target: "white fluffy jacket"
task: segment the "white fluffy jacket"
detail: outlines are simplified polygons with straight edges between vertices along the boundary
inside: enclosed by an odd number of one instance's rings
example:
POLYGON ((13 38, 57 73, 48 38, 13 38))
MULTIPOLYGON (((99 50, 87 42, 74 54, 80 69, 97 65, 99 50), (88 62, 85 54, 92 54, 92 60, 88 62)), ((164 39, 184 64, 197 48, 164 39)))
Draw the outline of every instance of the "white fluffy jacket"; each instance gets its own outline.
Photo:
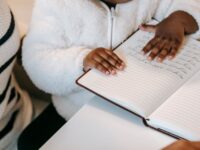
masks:
MULTIPOLYGON (((200 0, 133 0, 127 3, 117 5, 115 9, 110 10, 104 3, 99 0, 36 0, 31 26, 28 34, 25 40, 23 48, 23 64, 27 72, 37 87, 53 95, 53 101, 57 110, 65 119, 69 119, 84 104, 93 98, 94 95, 80 88, 76 85, 75 81, 82 73, 82 63, 85 56, 92 50, 98 47, 113 48, 123 41, 132 33, 136 30, 140 24, 150 21, 153 17, 158 20, 162 20, 175 10, 182 10, 186 11, 195 17, 200 26, 200 0)), ((199 31, 192 36, 195 38, 200 38, 200 31, 199 31)))

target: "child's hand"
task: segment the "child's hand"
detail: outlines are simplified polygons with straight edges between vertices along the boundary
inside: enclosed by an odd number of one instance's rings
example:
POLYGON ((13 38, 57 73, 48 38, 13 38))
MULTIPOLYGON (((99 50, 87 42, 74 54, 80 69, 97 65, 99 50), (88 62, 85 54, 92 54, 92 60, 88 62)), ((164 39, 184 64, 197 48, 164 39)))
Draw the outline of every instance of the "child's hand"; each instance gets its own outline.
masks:
POLYGON ((184 28, 180 23, 167 18, 157 25, 153 26, 149 25, 142 25, 141 29, 146 30, 155 30, 155 37, 151 40, 148 43, 143 49, 144 54, 150 53, 148 57, 148 60, 153 60, 157 57, 157 61, 161 62, 167 57, 170 59, 174 58, 178 51, 184 39, 184 28))
POLYGON ((144 54, 150 53, 148 57, 149 60, 154 60, 156 57, 158 62, 162 62, 167 56, 169 59, 173 59, 176 55, 182 44, 186 33, 187 34, 193 33, 198 30, 198 25, 194 18, 192 16, 185 12, 181 11, 176 11, 178 12, 175 12, 158 24, 156 25, 146 25, 144 24, 139 28, 145 31, 155 32, 155 37, 151 40, 149 42, 143 49, 144 54))
POLYGON ((83 64, 85 72, 86 71, 90 69, 95 68, 103 73, 108 74, 106 75, 112 74, 112 75, 116 74, 116 71, 119 70, 123 70, 125 66, 124 62, 116 55, 113 51, 102 48, 97 48, 88 54, 84 60, 83 64))

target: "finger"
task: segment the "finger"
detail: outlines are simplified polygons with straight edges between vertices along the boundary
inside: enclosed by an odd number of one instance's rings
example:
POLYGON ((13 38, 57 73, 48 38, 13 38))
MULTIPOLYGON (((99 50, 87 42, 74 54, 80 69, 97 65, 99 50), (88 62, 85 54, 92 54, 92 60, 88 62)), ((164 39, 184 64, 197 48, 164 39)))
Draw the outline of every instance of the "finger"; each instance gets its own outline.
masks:
POLYGON ((160 51, 160 48, 159 50, 156 46, 156 49, 155 47, 149 55, 147 59, 150 61, 154 60, 156 56, 157 56, 160 51))
POLYGON ((113 67, 117 68, 116 63, 117 65, 118 60, 113 57, 113 56, 109 54, 105 51, 98 54, 102 57, 102 58, 107 60, 109 63, 113 65, 113 67))
POLYGON ((178 50, 179 50, 181 46, 181 42, 175 41, 175 39, 172 43, 172 47, 171 51, 168 56, 169 60, 172 60, 174 57, 175 59, 175 57, 178 52, 178 50))
POLYGON ((156 30, 156 25, 154 25, 142 24, 139 28, 144 31, 151 32, 155 32, 156 30))
POLYGON ((161 50, 164 46, 165 44, 165 40, 164 40, 160 42, 152 49, 152 50, 149 56, 148 55, 148 60, 152 61, 153 60, 157 57, 161 50))
POLYGON ((103 64, 96 62, 98 61, 93 61, 92 65, 93 63, 93 66, 92 67, 107 75, 111 74, 110 73, 109 70, 102 65, 103 64))
POLYGON ((108 50, 106 50, 107 55, 108 54, 116 60, 119 64, 124 65, 125 65, 125 64, 121 58, 112 51, 108 50))
POLYGON ((98 54, 93 58, 94 60, 95 61, 99 63, 104 66, 107 70, 110 70, 108 71, 112 74, 115 74, 116 73, 115 68, 112 64, 111 64, 105 59, 99 55, 98 54))
MULTIPOLYGON (((105 59, 102 57, 101 56, 102 61, 100 62, 104 67, 108 69, 111 74, 114 75, 117 73, 116 70, 117 68, 113 65, 106 59, 105 59)), ((108 57, 108 59, 109 59, 109 58, 108 57)))
POLYGON ((149 41, 143 49, 142 52, 143 50, 144 54, 146 54, 157 44, 160 40, 160 38, 159 37, 155 37, 149 41))
POLYGON ((103 57, 117 69, 123 70, 125 66, 124 62, 119 58, 116 54, 109 50, 105 50, 105 53, 101 53, 102 58, 103 57))
MULTIPOLYGON (((105 49, 105 52, 109 55, 110 55, 116 60, 120 59, 112 50, 109 50, 105 49)), ((121 61, 122 61, 123 60, 121 60, 121 61)))
POLYGON ((169 39, 168 42, 165 43, 165 45, 161 51, 157 59, 158 62, 163 62, 163 60, 167 57, 170 52, 171 46, 171 42, 169 39))
POLYGON ((165 58, 166 58, 169 53, 169 50, 165 49, 163 49, 160 53, 157 59, 157 61, 161 63, 162 62, 163 62, 165 58))

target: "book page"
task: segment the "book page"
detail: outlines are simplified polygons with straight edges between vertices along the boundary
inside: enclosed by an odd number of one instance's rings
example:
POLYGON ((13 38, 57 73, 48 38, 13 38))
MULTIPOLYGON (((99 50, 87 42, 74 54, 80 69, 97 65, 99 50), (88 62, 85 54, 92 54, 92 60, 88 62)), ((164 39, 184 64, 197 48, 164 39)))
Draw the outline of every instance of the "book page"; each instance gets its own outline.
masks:
POLYGON ((149 62, 146 57, 144 57, 141 53, 141 51, 148 41, 153 38, 153 34, 141 31, 138 31, 138 32, 119 48, 117 50, 118 54, 120 52, 124 53, 124 55, 129 56, 146 65, 155 69, 157 68, 161 70, 164 70, 168 72, 172 73, 181 79, 186 79, 192 76, 190 75, 197 71, 194 71, 199 69, 200 57, 200 51, 199 53, 200 46, 200 42, 197 41, 190 38, 187 38, 179 53, 174 60, 166 60, 162 63, 159 63, 155 61, 149 62))
POLYGON ((199 43, 193 40, 188 40, 187 45, 182 48, 182 52, 172 61, 166 61, 161 64, 154 61, 152 62, 147 61, 146 57, 141 54, 141 50, 146 44, 153 36, 153 34, 141 31, 136 32, 130 39, 120 46, 116 51, 124 60, 126 63, 126 67, 125 71, 119 73, 115 76, 107 76, 95 70, 92 70, 79 80, 78 83, 86 87, 90 90, 95 92, 112 101, 144 117, 148 116, 155 110, 171 95, 190 77, 200 68, 200 52, 198 48, 199 43))
POLYGON ((150 119, 149 124, 153 125, 155 127, 160 128, 175 134, 186 139, 191 140, 200 140, 200 72, 199 72, 192 78, 174 94, 158 109, 150 116, 150 119))

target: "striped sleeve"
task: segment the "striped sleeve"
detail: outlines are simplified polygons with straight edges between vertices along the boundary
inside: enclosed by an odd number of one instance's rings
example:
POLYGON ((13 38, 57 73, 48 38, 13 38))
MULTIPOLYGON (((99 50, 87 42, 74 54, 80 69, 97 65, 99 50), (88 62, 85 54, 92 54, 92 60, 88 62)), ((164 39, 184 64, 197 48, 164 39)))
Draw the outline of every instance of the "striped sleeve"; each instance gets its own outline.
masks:
POLYGON ((22 116, 22 108, 23 104, 21 98, 21 96, 15 86, 14 81, 12 74, 12 71, 16 58, 17 51, 19 47, 19 37, 15 23, 14 17, 10 10, 6 9, 5 5, 0 2, 0 8, 4 6, 5 8, 0 9, 0 11, 4 11, 0 13, 0 23, 1 27, 0 32, 0 83, 0 149, 4 149, 8 146, 14 141, 16 141, 17 138, 24 126, 24 122, 22 116), (5 31, 1 30, 4 29, 5 31))

